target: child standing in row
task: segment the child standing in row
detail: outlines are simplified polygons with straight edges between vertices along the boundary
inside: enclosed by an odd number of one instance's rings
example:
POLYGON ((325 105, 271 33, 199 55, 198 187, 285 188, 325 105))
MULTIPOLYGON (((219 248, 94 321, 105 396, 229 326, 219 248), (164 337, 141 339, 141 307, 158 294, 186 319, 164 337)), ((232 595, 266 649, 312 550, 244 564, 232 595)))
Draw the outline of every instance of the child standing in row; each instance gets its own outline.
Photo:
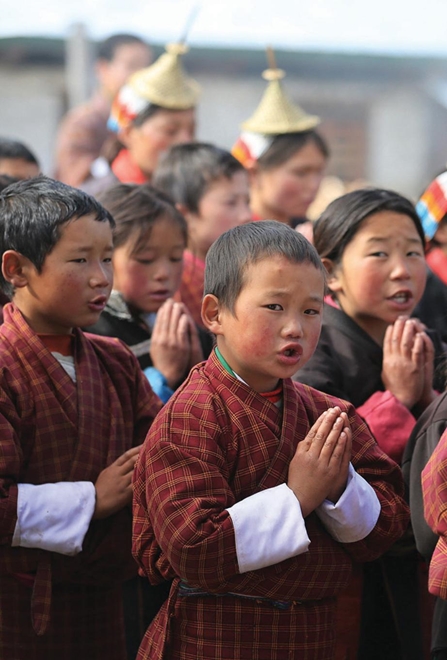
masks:
MULTIPOLYGON (((328 272, 328 285, 333 301, 325 308, 321 338, 314 355, 296 375, 297 380, 351 402, 368 425, 382 450, 399 463, 416 419, 435 397, 433 387, 434 345, 420 322, 410 316, 423 294, 426 280, 426 266, 424 256, 424 236, 418 215, 410 201, 391 191, 376 189, 362 189, 347 194, 330 203, 314 226, 314 244, 328 272)), ((401 546, 377 562, 366 564, 363 573, 363 608, 359 657, 366 658, 422 658, 422 651, 417 596, 418 586, 418 557, 411 546, 407 549, 401 546)))
POLYGON ((186 377, 192 367, 209 355, 212 347, 212 337, 206 331, 197 328, 184 304, 173 300, 180 285, 183 263, 183 257, 187 239, 187 229, 185 220, 167 197, 147 184, 117 184, 97 197, 115 219, 113 264, 114 272, 114 289, 97 323, 87 329, 96 334, 117 337, 125 342, 136 356, 153 389, 165 403, 175 389, 186 377))
POLYGON ((112 217, 94 198, 61 183, 41 177, 8 186, 0 196, 0 252, 2 259, 1 285, 14 301, 4 308, 4 322, 0 328, 0 495, 0 657, 18 660, 47 660, 51 658, 102 660, 125 660, 121 587, 123 582, 137 573, 130 551, 131 509, 131 477, 139 447, 161 405, 131 352, 115 340, 84 335, 78 328, 96 322, 105 305, 112 286, 112 217))
POLYGON ((225 231, 240 224, 250 221, 251 215, 249 204, 249 187, 248 176, 240 162, 228 152, 210 144, 195 143, 175 146, 163 157, 154 177, 154 185, 169 195, 186 219, 188 227, 188 248, 185 252, 183 274, 178 296, 187 307, 196 323, 202 326, 201 309, 206 254, 214 241, 225 231))
POLYGON ((139 659, 231 658, 235 660, 330 660, 334 652, 334 599, 349 579, 352 562, 376 558, 404 533, 408 520, 400 470, 380 449, 351 405, 289 380, 293 373, 310 359, 319 338, 325 286, 324 269, 314 248, 298 232, 278 222, 255 222, 236 227, 222 235, 207 253, 203 321, 217 339, 217 347, 205 364, 197 366, 160 413, 145 442, 134 475, 134 555, 152 583, 173 577, 171 595, 146 633, 138 655, 139 659))

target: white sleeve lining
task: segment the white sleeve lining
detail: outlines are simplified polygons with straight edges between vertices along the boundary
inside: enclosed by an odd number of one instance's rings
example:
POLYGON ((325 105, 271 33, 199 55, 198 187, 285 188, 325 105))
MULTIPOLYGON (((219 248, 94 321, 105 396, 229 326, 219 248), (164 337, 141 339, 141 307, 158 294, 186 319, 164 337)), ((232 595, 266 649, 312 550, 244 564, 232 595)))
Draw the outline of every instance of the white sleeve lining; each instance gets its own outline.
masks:
POLYGON ((294 493, 285 483, 255 494, 246 498, 227 509, 232 519, 234 528, 236 549, 240 574, 250 571, 270 566, 307 551, 310 542, 306 529, 299 502, 294 493))
POLYGON ((375 526, 380 515, 381 507, 378 497, 371 485, 360 475, 356 472, 350 463, 347 486, 340 499, 334 504, 326 499, 315 511, 327 530, 335 540, 344 543, 350 543, 362 540, 370 533, 375 526))
POLYGON ((96 497, 95 485, 91 482, 60 482, 40 485, 24 484, 18 484, 18 490, 17 521, 13 537, 12 546, 19 546, 29 548, 37 548, 66 555, 75 555, 81 551, 83 542, 95 509, 96 497))

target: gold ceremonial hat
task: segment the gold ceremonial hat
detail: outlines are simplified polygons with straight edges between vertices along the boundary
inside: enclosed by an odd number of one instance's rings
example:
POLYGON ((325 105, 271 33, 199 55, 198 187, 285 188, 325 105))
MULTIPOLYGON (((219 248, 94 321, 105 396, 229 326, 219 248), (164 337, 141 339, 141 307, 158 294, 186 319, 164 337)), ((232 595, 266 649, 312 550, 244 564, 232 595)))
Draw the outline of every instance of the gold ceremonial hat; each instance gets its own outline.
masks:
POLYGON ((268 48, 270 67, 261 75, 269 82, 259 105, 252 116, 241 125, 243 131, 268 135, 277 135, 305 131, 316 127, 320 122, 320 117, 309 115, 289 98, 283 88, 280 81, 285 76, 285 72, 276 67, 272 51, 268 48))
POLYGON ((188 47, 182 43, 174 43, 166 45, 166 52, 159 57, 154 64, 133 74, 127 84, 137 96, 151 103, 168 109, 181 110, 194 108, 197 104, 200 93, 200 87, 196 81, 185 74, 181 62, 181 56, 188 51, 188 47))

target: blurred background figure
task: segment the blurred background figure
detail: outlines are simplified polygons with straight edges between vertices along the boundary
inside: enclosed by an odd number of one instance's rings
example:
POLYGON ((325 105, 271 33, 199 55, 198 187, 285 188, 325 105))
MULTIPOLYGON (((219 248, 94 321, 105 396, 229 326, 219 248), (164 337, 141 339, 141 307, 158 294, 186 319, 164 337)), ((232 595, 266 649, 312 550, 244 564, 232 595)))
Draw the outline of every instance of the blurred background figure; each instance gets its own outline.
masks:
POLYGON ((120 90, 113 103, 107 127, 115 133, 117 138, 115 149, 111 149, 105 157, 96 161, 92 170, 93 178, 83 186, 90 194, 95 194, 119 182, 140 184, 151 181, 160 156, 173 145, 194 141, 196 125, 195 110, 200 92, 199 85, 184 72, 181 62, 181 57, 188 49, 182 42, 167 45, 166 50, 153 65, 136 72, 120 90))
POLYGON ((40 166, 36 157, 28 147, 21 142, 14 140, 0 137, 0 175, 6 175, 17 180, 29 178, 36 176, 40 173, 40 166))
POLYGON ((98 83, 96 91, 87 102, 69 111, 60 124, 56 142, 55 165, 55 177, 70 185, 79 186, 90 176, 90 167, 99 155, 107 138, 111 135, 107 127, 107 123, 113 99, 129 77, 134 72, 150 64, 152 57, 151 48, 140 38, 131 34, 114 34, 99 45, 95 67, 96 78, 98 83))
POLYGON ((260 103, 252 116, 242 124, 242 133, 233 148, 233 155, 240 160, 249 171, 251 183, 250 187, 251 207, 254 220, 273 219, 295 226, 306 223, 308 209, 318 192, 329 156, 329 150, 323 138, 315 129, 320 122, 319 117, 307 114, 302 108, 290 100, 280 83, 285 74, 277 68, 270 49, 269 53, 270 67, 262 75, 269 82, 260 103))

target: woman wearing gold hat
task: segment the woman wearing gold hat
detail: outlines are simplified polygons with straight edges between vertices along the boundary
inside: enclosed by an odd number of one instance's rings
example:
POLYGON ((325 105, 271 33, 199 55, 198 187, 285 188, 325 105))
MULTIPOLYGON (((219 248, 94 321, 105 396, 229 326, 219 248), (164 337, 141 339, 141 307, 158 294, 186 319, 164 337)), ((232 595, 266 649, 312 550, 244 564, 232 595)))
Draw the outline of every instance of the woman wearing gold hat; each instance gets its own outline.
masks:
POLYGON ((271 55, 271 65, 262 75, 269 83, 258 107, 252 116, 241 125, 242 132, 231 152, 249 169, 251 180, 251 206, 254 219, 274 219, 294 226, 305 221, 308 208, 315 198, 322 180, 329 155, 329 150, 323 138, 314 128, 320 123, 320 118, 308 114, 288 98, 280 82, 285 75, 283 71, 277 68, 271 55))
POLYGON ((195 111, 200 91, 198 84, 184 73, 181 63, 181 56, 187 51, 187 47, 181 43, 167 45, 166 50, 154 64, 133 74, 122 88, 113 102, 108 127, 116 133, 120 148, 109 166, 104 158, 99 159, 92 165, 92 178, 82 187, 93 195, 117 182, 139 184, 151 181, 152 175, 161 154, 174 145, 193 141, 195 136, 195 111))

